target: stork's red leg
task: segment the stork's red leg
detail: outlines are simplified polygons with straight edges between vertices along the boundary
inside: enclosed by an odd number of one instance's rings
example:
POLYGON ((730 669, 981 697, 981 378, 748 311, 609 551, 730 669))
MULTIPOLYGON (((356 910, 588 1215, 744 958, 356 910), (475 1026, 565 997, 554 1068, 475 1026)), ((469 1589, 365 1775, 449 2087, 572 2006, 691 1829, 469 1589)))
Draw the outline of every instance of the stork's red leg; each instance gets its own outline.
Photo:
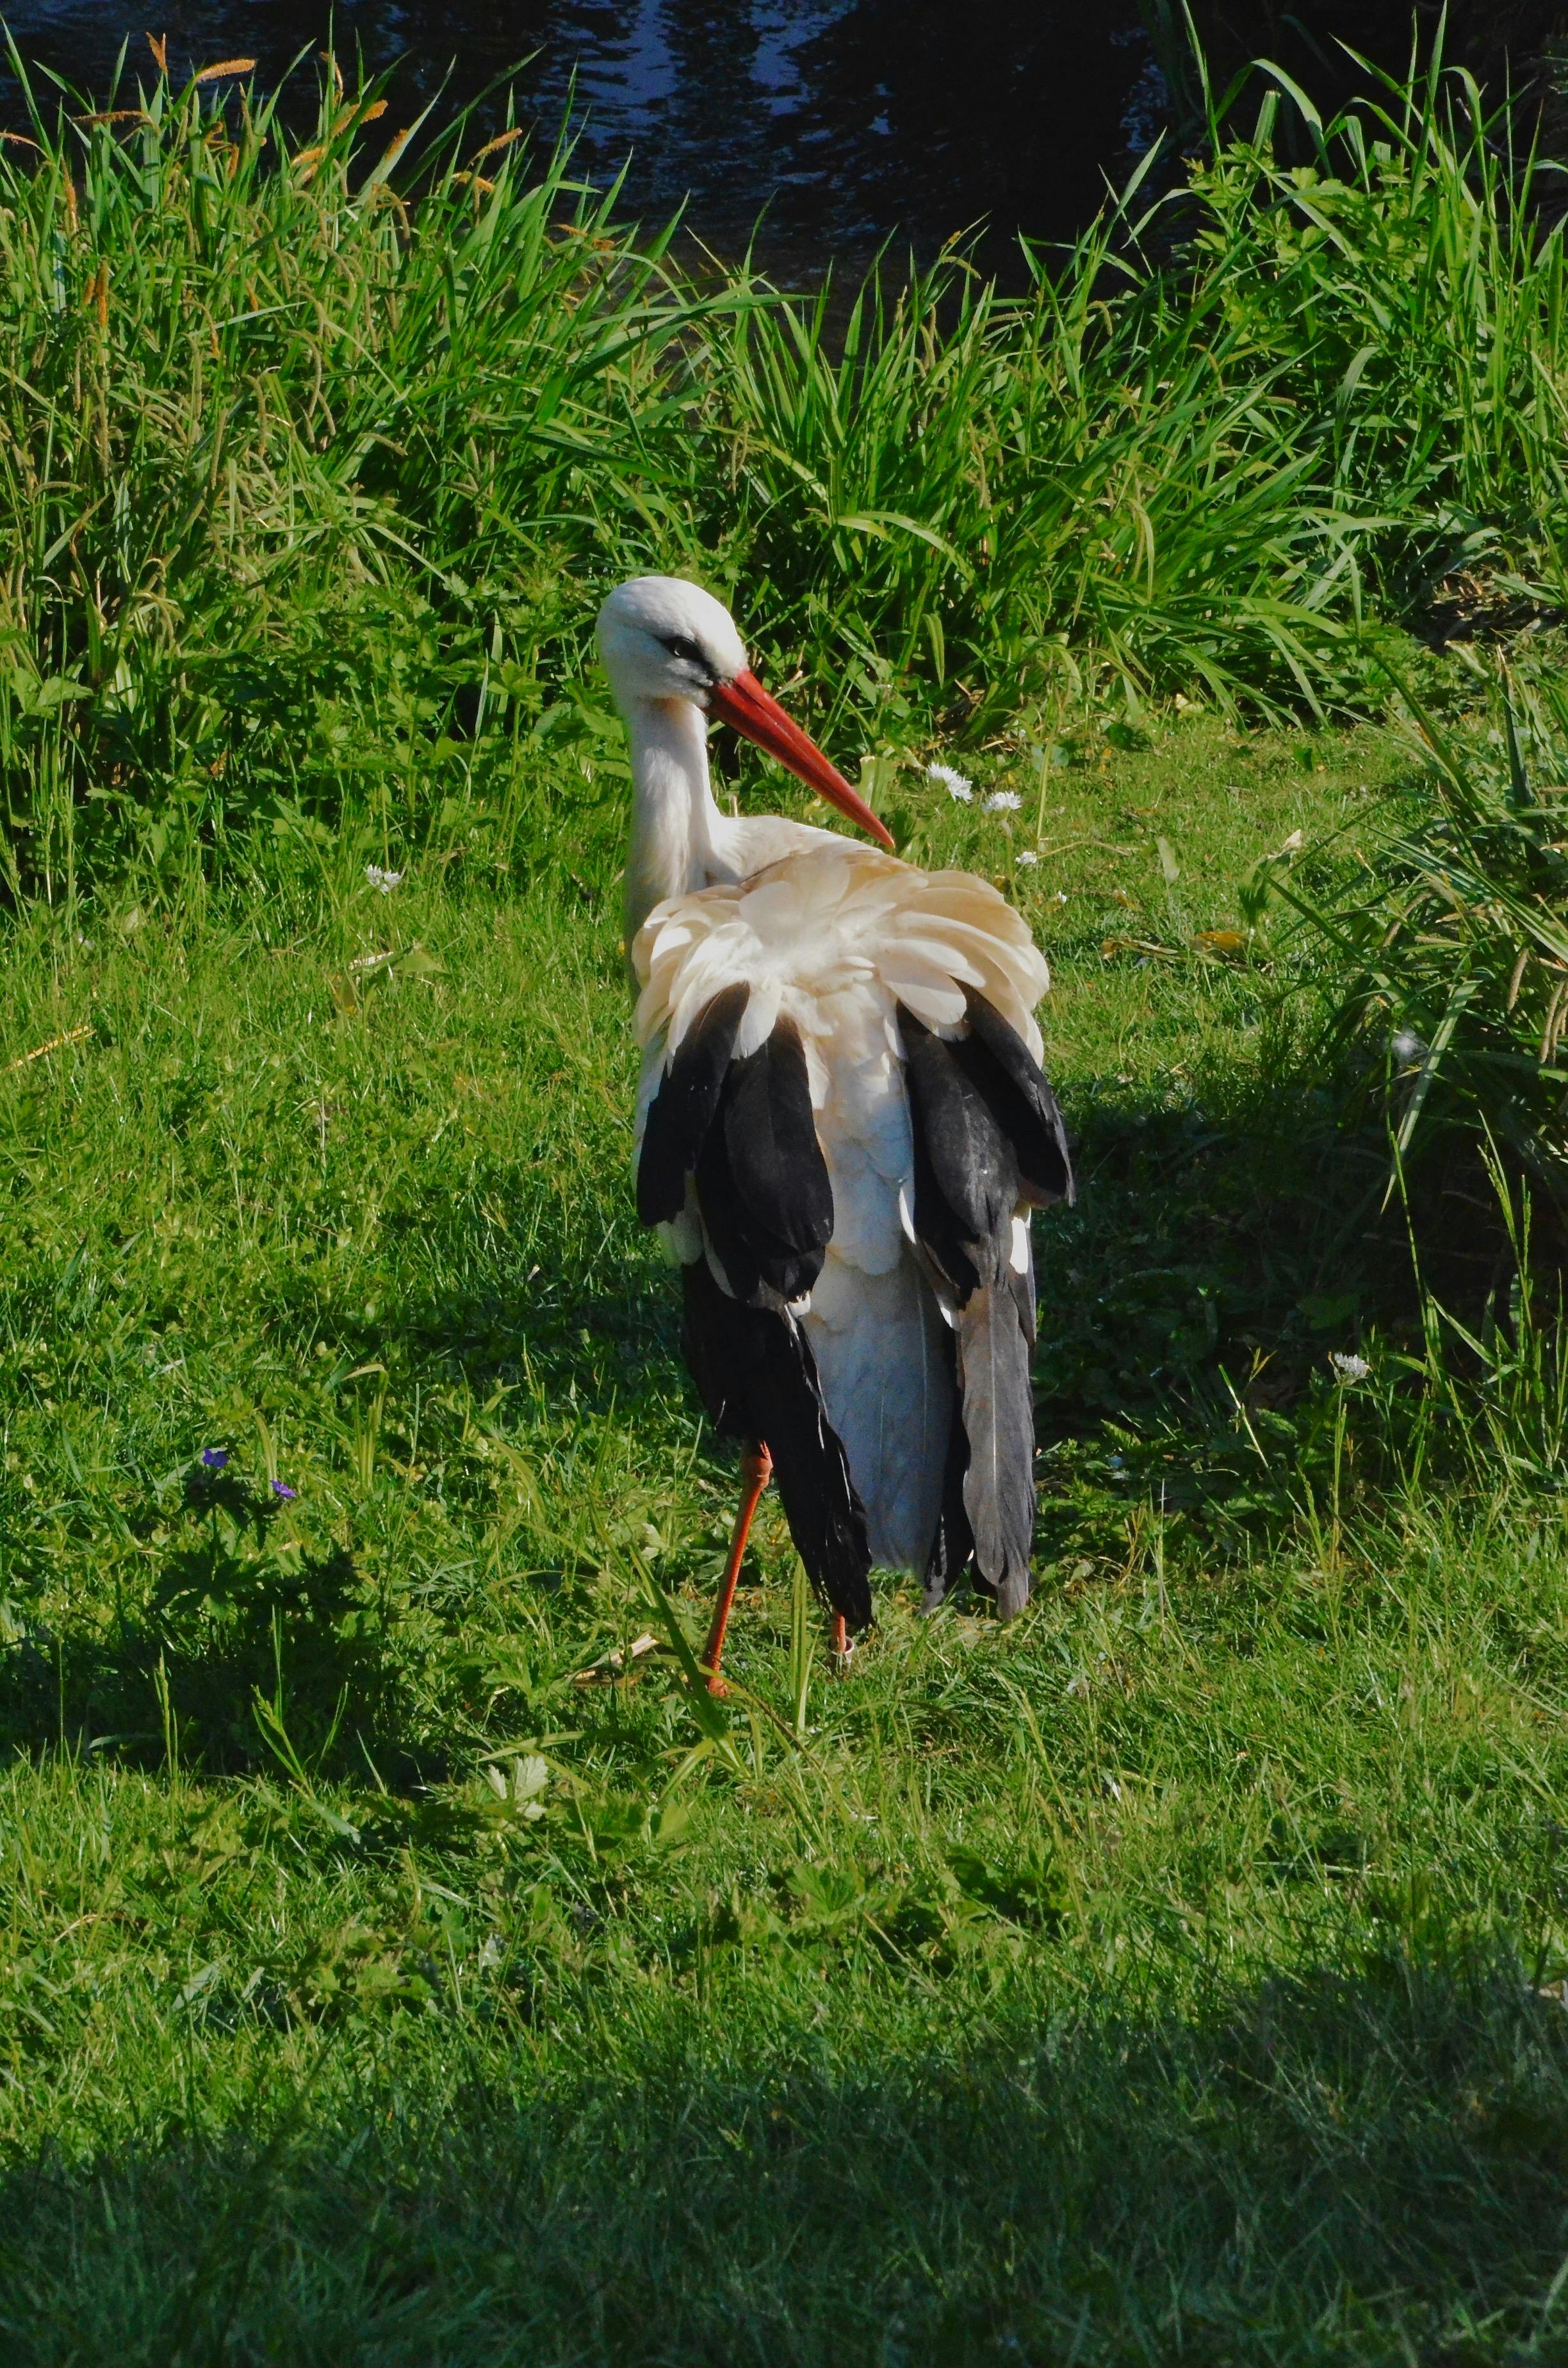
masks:
POLYGON ((729 1554, 713 1618, 701 1659, 709 1674, 709 1691, 721 1695, 727 1690, 719 1670, 725 1634, 744 1554, 756 1505, 770 1478, 773 1462, 766 1443, 758 1442, 742 1455, 743 1495, 733 1534, 729 1554))
POLYGON ((848 1634, 846 1617, 842 1614, 835 1614, 833 1621, 831 1651, 835 1672, 840 1675, 846 1675, 855 1644, 848 1634))

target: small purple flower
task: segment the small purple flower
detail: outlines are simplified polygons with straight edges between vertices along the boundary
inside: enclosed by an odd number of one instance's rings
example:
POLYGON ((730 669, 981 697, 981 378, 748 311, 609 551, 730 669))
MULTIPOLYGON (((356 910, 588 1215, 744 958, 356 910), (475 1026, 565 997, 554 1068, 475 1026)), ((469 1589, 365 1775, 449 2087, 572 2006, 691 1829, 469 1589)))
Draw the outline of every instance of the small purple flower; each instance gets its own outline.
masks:
POLYGON ((221 1472, 225 1468, 230 1457, 230 1451, 210 1447, 203 1451, 200 1460, 203 1465, 210 1470, 221 1472))
POLYGON ((274 1495, 280 1499, 290 1500, 297 1498, 298 1491, 282 1481, 275 1478, 270 1484, 274 1495))

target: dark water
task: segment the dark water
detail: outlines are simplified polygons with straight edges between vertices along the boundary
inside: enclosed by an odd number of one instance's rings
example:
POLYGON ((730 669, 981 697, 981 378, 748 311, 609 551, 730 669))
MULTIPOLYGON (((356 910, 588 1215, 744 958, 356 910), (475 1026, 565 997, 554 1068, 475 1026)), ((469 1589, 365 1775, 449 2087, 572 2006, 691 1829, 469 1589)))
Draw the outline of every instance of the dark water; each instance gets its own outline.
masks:
MULTIPOLYGON (((984 260, 1006 270, 1018 232, 1051 243, 1081 229, 1167 119, 1175 109, 1136 0, 159 0, 152 29, 165 36, 175 76, 231 55, 254 55, 268 85, 304 53, 296 118, 308 116, 314 56, 335 22, 339 54, 393 73, 392 123, 404 123, 432 97, 442 110, 474 97, 515 67, 517 110, 551 138, 569 119, 579 135, 578 164, 600 181, 626 167, 625 211, 648 222, 687 201, 689 228, 722 252, 734 253, 763 213, 762 257, 779 275, 812 281, 835 259, 859 265, 887 238, 924 254, 985 222, 984 260)), ((1517 91, 1568 38, 1568 0, 1191 0, 1221 85, 1234 66, 1262 51, 1279 60, 1329 108, 1368 85, 1352 50, 1398 71, 1408 58, 1414 12, 1426 43, 1443 21, 1448 51, 1500 88, 1506 74, 1517 91)), ((18 47, 102 104, 123 41, 130 83, 151 70, 140 0, 0 0, 18 47)), ((0 67, 0 124, 24 121, 19 90, 0 67)), ((1197 95, 1178 42, 1165 52, 1190 111, 1197 95)), ((1177 25, 1183 12, 1174 0, 1148 13, 1177 25)))
MULTIPOLYGON (((335 20, 340 54, 358 49, 373 70, 396 65, 392 104, 401 121, 445 84, 444 106, 470 97, 525 59, 517 85, 519 110, 552 134, 570 111, 581 133, 580 160, 600 179, 629 163, 626 210, 644 219, 667 213, 688 196, 691 229, 722 250, 734 250, 765 208, 767 259, 813 273, 835 256, 859 259, 892 234, 926 252, 984 220, 995 255, 1021 230, 1049 241, 1069 236, 1097 211, 1108 174, 1123 175, 1158 115, 1164 92, 1132 0, 465 0, 443 6, 397 0, 161 0, 152 29, 166 36, 174 74, 239 53, 256 57, 264 81, 278 78, 301 51, 313 56, 335 20)), ((150 72, 144 16, 122 0, 16 0, 4 11, 19 47, 103 102, 124 40, 130 80, 150 72)), ((14 123, 18 96, 13 87, 0 106, 14 123)))

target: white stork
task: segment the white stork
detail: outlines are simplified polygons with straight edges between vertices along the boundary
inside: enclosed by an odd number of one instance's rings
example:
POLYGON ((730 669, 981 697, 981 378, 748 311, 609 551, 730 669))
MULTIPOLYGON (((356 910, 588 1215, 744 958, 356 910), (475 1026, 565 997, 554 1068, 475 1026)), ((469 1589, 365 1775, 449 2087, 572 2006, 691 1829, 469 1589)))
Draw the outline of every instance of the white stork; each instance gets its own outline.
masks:
POLYGON ((627 946, 639 987, 635 1029, 644 1054, 637 1110, 637 1196, 642 1222, 657 1227, 684 1274, 684 1350, 715 1428, 743 1441, 744 1496, 704 1660, 716 1692, 724 1633, 753 1511, 775 1472, 797 1550, 835 1614, 836 1648, 871 1620, 870 1567, 911 1570, 934 1607, 970 1567, 1008 1618, 1027 1601, 1035 1502, 1029 1353, 1035 1335, 1029 1210, 1073 1195, 1066 1142, 1033 1014, 1050 976, 1025 923, 990 883, 958 871, 926 872, 896 860, 887 829, 756 680, 732 618, 717 599, 686 580, 648 575, 622 585, 605 601, 597 625, 602 660, 631 738, 635 798, 625 901, 627 946), (875 848, 784 817, 726 817, 711 797, 705 744, 710 717, 731 723, 880 844, 875 848))

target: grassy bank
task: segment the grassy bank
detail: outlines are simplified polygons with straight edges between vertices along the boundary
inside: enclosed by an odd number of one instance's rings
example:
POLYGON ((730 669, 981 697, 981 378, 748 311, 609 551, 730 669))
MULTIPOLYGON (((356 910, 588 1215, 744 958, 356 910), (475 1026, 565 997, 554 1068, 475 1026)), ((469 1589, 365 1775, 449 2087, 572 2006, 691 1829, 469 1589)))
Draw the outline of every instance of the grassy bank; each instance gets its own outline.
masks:
POLYGON ((1567 2104, 1559 1832, 1565 1545, 1552 1495, 1533 1498, 1487 1456, 1391 1463, 1389 1397, 1421 1388, 1375 1327, 1405 1305, 1388 1238, 1364 1242, 1362 1156, 1300 1097, 1262 951, 1235 952, 1239 895, 1265 855, 1410 795, 1406 757, 1381 734, 1243 737, 1199 718, 1139 755, 1085 737, 1038 821, 905 788, 919 842, 1010 882, 1057 961, 1048 1053, 1082 1150, 1083 1209, 1045 1227, 1040 1592, 1006 1635, 965 1609, 925 1623, 901 1591, 843 1684, 798 1626, 785 1532, 767 1508, 733 1637, 741 1695, 720 1719, 688 1690, 669 1624, 699 1634, 732 1490, 676 1372, 670 1283, 632 1224, 624 1178, 630 1069, 608 852, 501 896, 432 863, 382 898, 347 853, 298 889, 153 913, 126 894, 19 926, 6 951, 0 1115, 11 1241, 0 1318, 6 1379, 4 1718, 0 2319, 19 2359, 625 2360, 1215 2359, 1554 2358, 1567 2104), (631 1684, 574 1679, 649 1633, 631 1684), (1373 1372, 1346 1385, 1327 1359, 1360 1346, 1373 1372))

